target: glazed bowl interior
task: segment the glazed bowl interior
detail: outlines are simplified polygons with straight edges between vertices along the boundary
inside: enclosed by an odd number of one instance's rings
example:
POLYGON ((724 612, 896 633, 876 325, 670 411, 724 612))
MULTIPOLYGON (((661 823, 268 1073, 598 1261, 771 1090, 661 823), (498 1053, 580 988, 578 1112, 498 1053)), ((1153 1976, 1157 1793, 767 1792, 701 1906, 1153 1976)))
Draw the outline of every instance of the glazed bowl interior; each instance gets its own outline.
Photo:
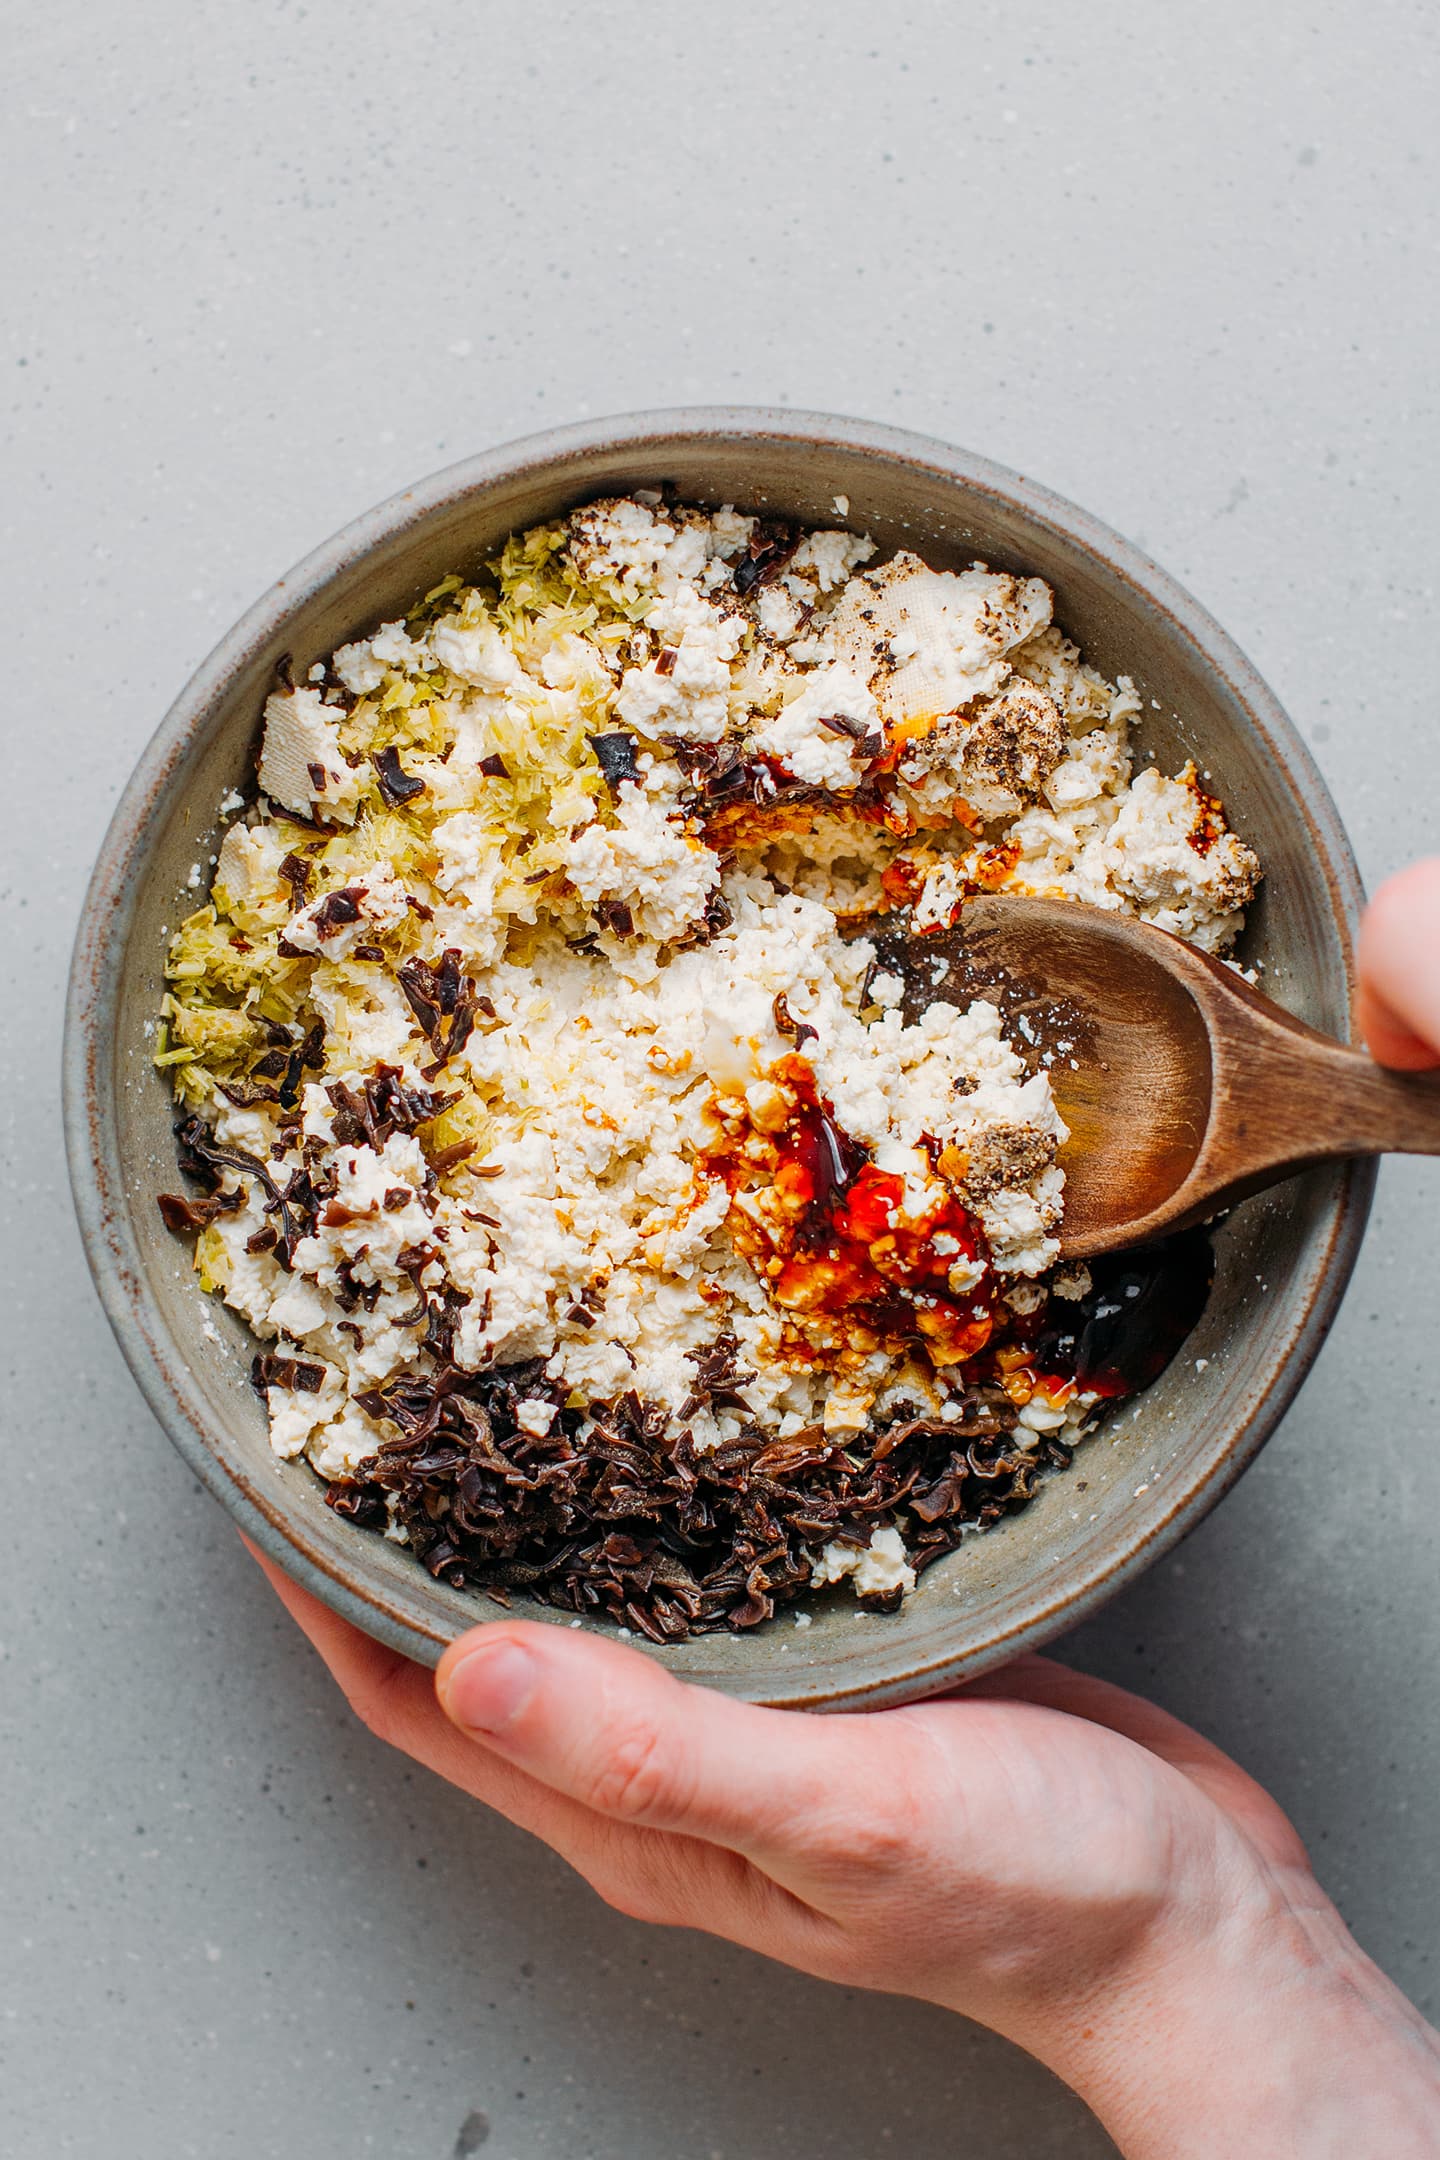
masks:
MULTIPOLYGON (((255 1344, 239 1318, 198 1290, 187 1242, 164 1230, 152 1196, 176 1184, 170 1093, 150 1061, 168 931, 195 906, 217 847, 217 804, 252 774, 262 703, 282 654, 298 675, 343 642, 405 612, 450 570, 473 574, 507 534, 599 495, 672 482, 682 498, 870 532, 882 551, 909 546, 941 568, 987 563, 1042 576, 1055 588, 1055 619, 1107 676, 1132 675, 1146 707, 1136 751, 1171 771, 1193 754, 1267 868, 1241 951, 1270 991, 1310 1022, 1343 1037, 1350 1022, 1349 936, 1359 895, 1354 865, 1325 790, 1298 737, 1233 644, 1164 574, 1084 514, 1018 477, 939 444, 851 422, 763 412, 664 414, 563 431, 452 468, 363 518, 274 587, 217 651, 168 715, 115 815, 77 940, 67 1047, 67 1121, 77 1202, 96 1279, 127 1358, 158 1417, 197 1473, 283 1566, 375 1636, 432 1663, 453 1636, 500 1613, 490 1600, 436 1583, 406 1551, 336 1517, 308 1467, 276 1461, 247 1372, 255 1344)), ((1217 1281, 1200 1325, 1161 1379, 1085 1443, 1070 1473, 1046 1479, 1032 1505, 935 1564, 896 1616, 865 1616, 837 1592, 815 1600, 807 1629, 785 1615, 748 1634, 704 1637, 655 1652, 679 1673, 749 1697, 822 1707, 920 1696, 1041 1642, 1079 1619, 1192 1527, 1255 1453, 1285 1408, 1334 1314, 1362 1231, 1373 1175, 1367 1168, 1314 1172, 1240 1208, 1216 1231, 1217 1281)))

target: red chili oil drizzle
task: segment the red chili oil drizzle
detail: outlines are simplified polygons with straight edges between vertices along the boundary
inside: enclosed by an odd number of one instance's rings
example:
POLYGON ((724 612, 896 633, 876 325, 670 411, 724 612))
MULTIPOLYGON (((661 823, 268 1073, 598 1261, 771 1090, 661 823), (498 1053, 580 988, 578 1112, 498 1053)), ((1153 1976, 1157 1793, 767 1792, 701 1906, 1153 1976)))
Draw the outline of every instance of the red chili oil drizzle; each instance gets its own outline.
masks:
MULTIPOLYGON (((1214 1257, 1207 1233, 1197 1228, 1134 1250, 1089 1262, 1093 1287, 1077 1302, 1054 1297, 1035 1317, 1037 1332, 1027 1342, 1030 1367, 1038 1376, 1074 1382, 1079 1389, 1112 1401, 1140 1392, 1160 1376, 1199 1320, 1208 1298, 1214 1277, 1214 1257)), ((1022 1319, 1015 1329, 1024 1338, 1026 1325, 1022 1319)))
POLYGON ((792 1104, 785 1125, 771 1137, 778 1158, 772 1185, 782 1216, 767 1236, 771 1257, 765 1271, 770 1294, 783 1310, 851 1323, 856 1333, 887 1341, 912 1341, 938 1366, 956 1366, 980 1353, 996 1327, 994 1284, 981 1225, 951 1196, 921 1221, 907 1224, 900 1216, 905 1181, 879 1169, 835 1121, 832 1106, 819 1095, 809 1060, 793 1054, 778 1061, 773 1072, 792 1104), (987 1271, 975 1290, 958 1297, 949 1289, 949 1271, 960 1261, 980 1262, 987 1271))
MULTIPOLYGON (((1013 873, 1021 857, 1018 844, 1012 841, 1003 841, 976 856, 962 887, 966 897, 1002 889, 1013 873)), ((893 909, 913 907, 919 898, 927 876, 926 865, 903 853, 894 857, 881 873, 881 886, 893 909)), ((924 936, 926 931, 911 928, 910 936, 924 936)), ((951 920, 959 915, 958 903, 951 920)), ((931 928, 943 927, 935 923, 931 928)))
POLYGON ((1201 788, 1196 780, 1191 780, 1189 784, 1197 806, 1196 822, 1188 837, 1189 845, 1201 856, 1208 855, 1219 838, 1228 830, 1223 805, 1220 799, 1201 788))
MULTIPOLYGON (((784 1126, 769 1136, 777 1158, 771 1185, 779 1209, 761 1226, 743 1213, 735 1222, 737 1241, 757 1265, 780 1309, 846 1327, 853 1345, 906 1343, 938 1369, 965 1367, 967 1380, 997 1380, 1023 1399, 1037 1383, 1056 1395, 1071 1387, 1111 1401, 1137 1393, 1158 1378, 1201 1316, 1213 1281, 1214 1263, 1208 1237, 1198 1230, 1090 1263, 1091 1287, 1079 1301, 1052 1296, 1034 1315, 1018 1315, 1000 1298, 981 1224, 952 1195, 919 1224, 899 1217, 905 1181, 878 1168, 837 1122, 806 1058, 790 1053, 772 1068, 791 1105, 784 1126), (949 1270, 960 1260, 979 1261, 986 1271, 974 1290, 959 1298, 949 1289, 949 1270)), ((722 1155, 717 1163, 733 1192, 751 1182, 743 1157, 722 1155)))

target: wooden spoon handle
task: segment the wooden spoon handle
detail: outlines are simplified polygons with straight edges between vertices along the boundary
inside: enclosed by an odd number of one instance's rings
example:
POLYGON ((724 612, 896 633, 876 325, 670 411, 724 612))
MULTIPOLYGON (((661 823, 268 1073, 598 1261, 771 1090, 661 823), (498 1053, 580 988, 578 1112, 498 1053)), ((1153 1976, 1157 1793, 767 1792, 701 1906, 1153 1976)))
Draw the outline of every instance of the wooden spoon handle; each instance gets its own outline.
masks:
POLYGON ((1404 1073, 1381 1067, 1363 1053, 1337 1043, 1260 999, 1236 1000, 1229 996, 1223 1033, 1213 1034, 1212 1105, 1205 1147, 1188 1183, 1207 1185, 1216 1209, 1304 1167, 1331 1159, 1391 1152, 1440 1155, 1440 1073, 1404 1073))

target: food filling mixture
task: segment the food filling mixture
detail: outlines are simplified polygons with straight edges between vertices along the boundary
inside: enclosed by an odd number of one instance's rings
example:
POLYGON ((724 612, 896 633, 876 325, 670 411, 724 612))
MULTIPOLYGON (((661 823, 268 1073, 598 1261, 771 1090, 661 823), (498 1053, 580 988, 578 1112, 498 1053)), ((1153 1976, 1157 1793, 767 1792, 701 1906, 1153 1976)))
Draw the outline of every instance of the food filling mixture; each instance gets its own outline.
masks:
POLYGON ((1132 764, 1135 688, 1103 679, 1052 623, 1049 587, 978 564, 950 574, 845 530, 806 531, 640 491, 513 537, 474 585, 451 576, 414 612, 278 683, 266 704, 255 800, 231 796, 210 898, 173 937, 157 1055, 180 1103, 179 1161, 195 1190, 160 1200, 172 1229, 198 1232, 194 1267, 265 1343, 252 1368, 279 1456, 309 1458, 340 1514, 408 1545, 435 1577, 613 1619, 656 1640, 756 1624, 817 1586, 846 1581, 865 1608, 893 1610, 925 1566, 1029 1498, 1104 1403, 1154 1378, 1204 1303, 1209 1261, 1194 1239, 1099 1270, 1056 1266, 1064 1190, 1051 1071, 1066 1050, 989 996, 916 995, 914 960, 980 890, 1059 895, 1137 914, 1218 953, 1233 940, 1261 871, 1191 765, 1174 777, 1132 764))

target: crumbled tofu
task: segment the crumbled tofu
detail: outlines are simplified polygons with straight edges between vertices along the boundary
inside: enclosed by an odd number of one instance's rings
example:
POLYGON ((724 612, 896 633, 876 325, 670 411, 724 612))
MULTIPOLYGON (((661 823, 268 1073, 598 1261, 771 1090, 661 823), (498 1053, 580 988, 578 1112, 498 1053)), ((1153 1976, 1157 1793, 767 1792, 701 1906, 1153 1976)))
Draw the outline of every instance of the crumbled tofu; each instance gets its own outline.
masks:
POLYGON ((866 765, 884 748, 877 706, 864 680, 850 667, 830 665, 808 679, 803 690, 755 735, 755 748, 779 760, 795 778, 812 786, 843 789, 856 786, 866 765))
POLYGON ((350 957, 357 946, 369 943, 408 917, 405 889, 387 869, 376 869, 338 892, 344 905, 336 909, 336 894, 324 895, 293 913, 285 924, 284 941, 290 952, 317 955, 333 962, 350 957))
POLYGON ((859 1548, 834 1541, 823 1549, 812 1578, 817 1587, 849 1578, 859 1597, 887 1596, 897 1591, 905 1593, 914 1589, 916 1578, 914 1568, 909 1564, 900 1532, 893 1526, 875 1529, 867 1546, 859 1548))
MULTIPOLYGON (((308 1461, 364 1521, 443 1575, 501 1490, 526 1527, 499 1557, 543 1550, 561 1591, 584 1540, 605 1549, 610 1617, 690 1624, 691 1489, 713 1496, 763 1449, 763 1477, 861 1491, 901 1446, 931 1449, 890 1490, 790 1538, 789 1582, 845 1583, 878 1611, 915 1588, 915 1554, 961 1536, 942 1481, 972 1433, 977 1386, 1025 1477, 1083 1432, 1099 1400, 1059 1370, 1035 1382, 1024 1346, 1082 1324, 1090 1270, 1058 1266, 1065 1133, 1031 1024, 982 997, 949 1002, 950 964, 935 955, 928 1008, 881 955, 888 911, 907 903, 914 932, 951 924, 978 887, 1053 893, 1129 910, 1221 951, 1237 931, 1260 866, 1194 772, 1131 774, 1135 685, 1103 678, 1051 622, 1048 587, 982 566, 945 573, 904 552, 870 571, 871 540, 674 503, 657 490, 592 504, 506 548, 489 587, 447 586, 443 613, 383 624, 266 699, 258 804, 224 832, 210 896, 175 935, 156 1055, 236 1184, 196 1242, 196 1268, 274 1353, 262 1369, 275 1453, 308 1461), (577 1462, 601 1499, 592 1523, 574 1498, 535 1527, 577 1462), (627 1481, 648 1477, 653 1517, 629 1511, 627 1481), (393 1440, 425 1430, 413 1479, 393 1440), (681 1535, 652 1551, 652 1518, 681 1535)), ((766 1568, 731 1565, 739 1625, 763 1618, 766 1568)))
POLYGON ((720 878, 719 856, 669 820, 662 807, 629 782, 621 786, 615 824, 594 823, 581 832, 570 855, 567 874, 576 891, 593 908, 598 901, 627 909, 635 933, 663 942, 681 938, 693 930, 720 878))
POLYGON ((843 585, 857 567, 872 558, 876 551, 874 544, 868 537, 837 530, 811 533, 793 556, 790 565, 792 575, 813 576, 821 592, 828 593, 843 585))
POLYGON ((790 588, 780 584, 772 584, 761 588, 756 604, 757 623, 767 637, 783 643, 794 637, 805 619, 805 608, 790 588))
POLYGON ((238 823, 229 828, 220 848, 213 882, 216 890, 225 894, 238 919, 252 927, 262 927, 256 917, 283 913, 289 905, 289 889, 279 873, 287 851, 271 828, 263 824, 252 827, 238 823))
POLYGON ((675 537, 674 528, 645 504, 624 498, 599 502, 576 512, 570 523, 570 555, 581 578, 629 598, 653 583, 675 537))
POLYGON ((862 573, 848 584, 830 620, 829 633, 837 656, 866 676, 887 722, 896 728, 926 723, 961 709, 976 698, 999 690, 1009 671, 1006 656, 1050 621, 1051 595, 1042 580, 989 572, 982 564, 958 574, 933 570, 912 554, 903 552, 873 572, 862 573))
POLYGON ((825 1434, 833 1436, 857 1434, 866 1429, 874 1401, 874 1393, 870 1390, 853 1390, 836 1386, 825 1401, 822 1423, 825 1434))
POLYGON ((545 1437, 553 1427, 557 1413, 556 1405, 545 1398, 531 1398, 520 1401, 516 1408, 516 1422, 521 1430, 535 1437, 545 1437))
POLYGON ((1210 800, 1200 791, 1193 764, 1176 780, 1151 769, 1137 776, 1103 844, 1108 883, 1143 917, 1179 934, 1210 943, 1216 929, 1232 933, 1240 913, 1252 900, 1261 872, 1256 854, 1228 830, 1214 831, 1210 800))
POLYGON ((380 688, 389 673, 414 674, 424 667, 429 657, 424 643, 410 637, 402 620, 384 624, 371 638, 354 642, 337 650, 332 661, 333 674, 355 697, 365 696, 380 688))
POLYGON ((678 643, 664 646, 654 662, 626 672, 614 706, 617 720, 647 736, 669 735, 696 742, 716 742, 726 733, 731 685, 730 663, 741 634, 738 623, 700 620, 687 623, 678 633, 678 643))
POLYGON ((264 707, 264 734, 259 770, 260 785, 271 801, 307 817, 319 813, 334 823, 353 823, 362 784, 341 753, 338 735, 339 711, 324 704, 320 691, 307 685, 273 692, 264 707))
POLYGON ((430 636, 434 658, 462 683, 485 692, 500 694, 519 687, 523 679, 523 669, 495 625, 482 621, 466 626, 457 616, 439 620, 430 636))
POLYGON ((1044 786, 1064 756, 1068 741, 1058 710, 1044 692, 1016 677, 998 695, 978 702, 969 721, 959 726, 954 740, 956 792, 987 822, 1012 816, 1040 799, 1044 786))

